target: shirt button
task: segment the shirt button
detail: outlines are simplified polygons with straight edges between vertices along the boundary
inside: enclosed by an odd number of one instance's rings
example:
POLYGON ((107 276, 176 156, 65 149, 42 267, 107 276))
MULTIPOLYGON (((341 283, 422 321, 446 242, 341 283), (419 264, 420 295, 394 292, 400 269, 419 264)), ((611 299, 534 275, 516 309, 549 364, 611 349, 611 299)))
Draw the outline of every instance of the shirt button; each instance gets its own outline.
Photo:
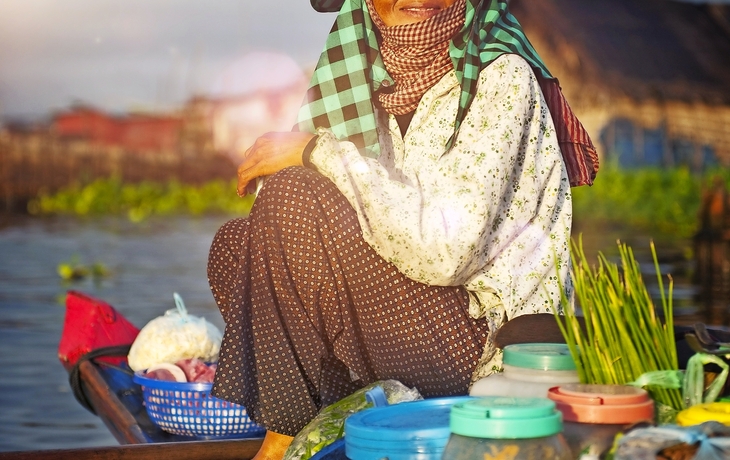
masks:
POLYGON ((388 80, 384 80, 381 82, 382 86, 387 87, 389 87, 391 84, 392 83, 388 80))

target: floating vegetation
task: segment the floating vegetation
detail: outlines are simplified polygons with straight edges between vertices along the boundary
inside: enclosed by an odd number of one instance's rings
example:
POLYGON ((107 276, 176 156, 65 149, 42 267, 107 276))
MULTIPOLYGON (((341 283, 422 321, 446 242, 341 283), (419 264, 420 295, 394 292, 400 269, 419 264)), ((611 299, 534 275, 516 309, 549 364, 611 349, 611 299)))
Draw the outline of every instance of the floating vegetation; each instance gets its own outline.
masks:
POLYGON ((139 222, 151 216, 160 215, 190 214, 195 215, 221 213, 235 215, 249 215, 254 196, 239 198, 236 193, 236 181, 215 180, 199 185, 190 185, 172 181, 166 183, 144 182, 133 184, 125 183, 116 177, 95 180, 85 185, 76 184, 61 190, 54 194, 42 194, 28 204, 28 210, 32 215, 65 214, 82 216, 93 215, 126 215, 132 222, 139 222))
POLYGON ((57 266, 57 272, 61 279, 67 282, 82 280, 90 276, 97 280, 109 276, 110 272, 106 266, 100 262, 96 262, 90 265, 86 265, 79 262, 78 256, 74 256, 68 261, 59 263, 57 266))
MULTIPOLYGON (((573 188, 573 211, 575 223, 618 224, 686 238, 692 237, 698 227, 698 214, 703 191, 717 178, 730 186, 730 171, 719 170, 701 175, 694 174, 685 168, 649 168, 626 170, 609 165, 602 167, 593 186, 573 188)), ((95 180, 85 185, 75 184, 52 194, 42 194, 28 204, 28 210, 32 215, 65 214, 82 216, 93 215, 126 215, 132 222, 140 222, 153 215, 187 215, 219 214, 247 216, 253 204, 254 196, 239 198, 236 193, 236 181, 215 180, 199 185, 189 185, 174 181, 163 183, 154 182, 126 183, 116 177, 95 180)))
POLYGON ((627 170, 608 165, 601 167, 593 187, 578 187, 573 189, 573 213, 575 222, 615 223, 665 234, 672 234, 682 238, 689 238, 696 232, 699 224, 698 216, 703 191, 709 188, 715 178, 730 186, 730 172, 723 170, 713 171, 700 175, 694 174, 685 168, 647 168, 627 170))

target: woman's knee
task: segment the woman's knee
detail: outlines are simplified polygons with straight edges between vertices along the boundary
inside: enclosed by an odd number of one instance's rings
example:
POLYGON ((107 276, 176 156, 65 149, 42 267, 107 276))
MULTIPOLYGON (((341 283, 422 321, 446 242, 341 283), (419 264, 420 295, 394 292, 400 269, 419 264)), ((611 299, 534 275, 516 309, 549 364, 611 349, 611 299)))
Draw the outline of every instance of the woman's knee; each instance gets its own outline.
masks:
POLYGON ((224 223, 218 230, 214 236, 211 246, 211 253, 214 248, 230 248, 238 245, 245 239, 247 223, 245 218, 235 218, 224 223))
POLYGON ((208 267, 209 277, 212 272, 224 271, 237 262, 241 257, 243 246, 247 242, 248 222, 246 218, 237 218, 229 221, 220 227, 214 236, 210 248, 208 256, 208 267))
POLYGON ((319 173, 313 170, 302 167, 287 167, 273 175, 266 178, 264 185, 257 198, 256 202, 266 202, 270 200, 278 201, 284 198, 295 199, 298 197, 308 195, 316 188, 311 186, 315 183, 328 180, 319 173))

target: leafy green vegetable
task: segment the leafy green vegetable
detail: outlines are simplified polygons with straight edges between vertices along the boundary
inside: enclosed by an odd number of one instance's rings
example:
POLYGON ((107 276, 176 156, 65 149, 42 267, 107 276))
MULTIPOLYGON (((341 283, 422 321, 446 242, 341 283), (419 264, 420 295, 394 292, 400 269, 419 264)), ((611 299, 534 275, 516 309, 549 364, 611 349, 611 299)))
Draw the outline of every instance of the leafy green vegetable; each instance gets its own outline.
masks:
POLYGON ((366 386, 352 394, 325 408, 308 424, 297 434, 284 456, 283 460, 307 460, 327 446, 345 435, 345 420, 349 415, 374 406, 366 400, 366 393, 377 386, 381 386, 385 393, 389 404, 394 404, 399 402, 416 400, 422 398, 416 389, 410 389, 396 380, 377 381, 366 386))
MULTIPOLYGON (((598 267, 591 267, 583 251, 581 240, 572 244, 574 291, 586 327, 580 325, 578 306, 563 298, 564 316, 555 314, 577 367, 581 382, 600 384, 625 384, 636 381, 642 374, 654 371, 679 369, 674 336, 672 297, 673 282, 669 277, 669 292, 665 292, 664 285, 653 242, 651 248, 662 302, 660 315, 657 311, 643 281, 639 265, 628 246, 619 242, 618 246, 622 267, 609 261, 602 253, 598 253, 598 267)), ((650 385, 646 389, 657 403, 677 411, 684 408, 681 390, 650 385)))

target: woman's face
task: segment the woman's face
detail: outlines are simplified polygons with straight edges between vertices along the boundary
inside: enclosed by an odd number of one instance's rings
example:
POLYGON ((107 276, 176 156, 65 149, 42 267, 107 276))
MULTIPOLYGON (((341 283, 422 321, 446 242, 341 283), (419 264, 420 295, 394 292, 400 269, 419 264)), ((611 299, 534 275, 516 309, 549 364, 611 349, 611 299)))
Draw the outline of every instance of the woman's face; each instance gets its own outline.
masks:
POLYGON ((457 0, 372 0, 376 11, 386 26, 393 26, 402 25, 419 22, 429 18, 452 5, 457 0))

